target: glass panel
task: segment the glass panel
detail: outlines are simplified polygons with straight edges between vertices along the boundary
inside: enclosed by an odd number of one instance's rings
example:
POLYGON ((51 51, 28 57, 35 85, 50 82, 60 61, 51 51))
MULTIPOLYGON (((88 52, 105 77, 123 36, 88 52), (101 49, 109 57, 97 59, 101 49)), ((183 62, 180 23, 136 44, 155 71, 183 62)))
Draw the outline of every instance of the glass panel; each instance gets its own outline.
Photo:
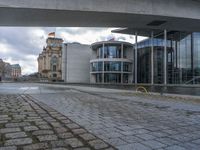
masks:
POLYGON ((96 62, 92 63, 92 70, 93 72, 98 71, 102 71, 103 69, 103 62, 96 62))
POLYGON ((102 83, 102 74, 96 74, 96 83, 102 83))
POLYGON ((107 83, 121 83, 121 74, 115 74, 105 73, 104 76, 104 82, 107 83))
POLYGON ((123 74, 123 83, 128 83, 128 74, 123 74))
POLYGON ((132 70, 132 68, 130 67, 132 67, 131 64, 132 63, 124 62, 123 65, 123 71, 126 72, 131 72, 132 70))
POLYGON ((104 50, 104 58, 121 58, 121 44, 119 45, 107 45, 109 44, 105 45, 104 50))
POLYGON ((121 71, 121 62, 104 62, 104 70, 107 71, 121 71))
POLYGON ((194 84, 200 84, 200 33, 193 33, 193 53, 194 51, 193 58, 193 63, 194 71, 193 69, 194 73, 193 71, 194 74, 192 82, 194 84))

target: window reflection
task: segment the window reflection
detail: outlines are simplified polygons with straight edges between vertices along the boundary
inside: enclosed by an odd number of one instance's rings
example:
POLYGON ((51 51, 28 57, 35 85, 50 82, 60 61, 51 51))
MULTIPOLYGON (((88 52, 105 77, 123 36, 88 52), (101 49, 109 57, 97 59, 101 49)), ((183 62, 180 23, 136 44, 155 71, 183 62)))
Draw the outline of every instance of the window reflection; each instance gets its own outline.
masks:
POLYGON ((104 50, 104 58, 121 58, 121 44, 119 45, 105 45, 104 50))
MULTIPOLYGON (((168 33, 167 38, 168 36, 167 43, 167 84, 198 84, 200 77, 200 33, 196 33, 178 32, 174 31, 168 33)), ((150 58, 151 44, 150 39, 148 39, 139 43, 138 44, 138 83, 150 83, 150 77, 151 72, 150 68, 151 61, 150 63, 151 56, 150 58)), ((153 39, 154 53, 154 83, 162 84, 164 77, 164 45, 163 47, 164 40, 163 35, 158 36, 153 39)))

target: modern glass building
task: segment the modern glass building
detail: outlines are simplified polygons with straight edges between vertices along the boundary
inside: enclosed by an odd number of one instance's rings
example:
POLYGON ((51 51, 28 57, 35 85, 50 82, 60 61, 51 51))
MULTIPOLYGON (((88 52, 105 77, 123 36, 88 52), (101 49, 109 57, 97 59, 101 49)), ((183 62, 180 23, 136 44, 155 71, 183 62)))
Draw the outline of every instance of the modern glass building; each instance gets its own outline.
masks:
POLYGON ((133 45, 129 43, 116 41, 106 41, 104 42, 100 42, 92 44, 91 48, 92 50, 92 60, 90 61, 91 67, 90 71, 91 77, 90 76, 91 82, 92 83, 132 83, 133 75, 133 64, 132 66, 133 60, 133 45))
POLYGON ((193 33, 181 32, 171 31, 166 33, 166 39, 164 33, 158 34, 151 38, 145 40, 136 44, 135 45, 135 50, 137 50, 137 83, 143 83, 162 84, 200 84, 200 33, 195 32, 193 33), (166 83, 165 82, 165 73, 166 75, 166 83), (164 64, 166 59, 166 65, 164 64), (166 56, 165 53, 165 48, 166 50, 166 56))
POLYGON ((133 45, 129 43, 112 41, 95 43, 91 45, 93 58, 90 62, 91 66, 91 83, 124 83, 147 84, 161 84, 165 85, 170 84, 184 84, 189 85, 196 84, 200 84, 200 32, 191 32, 169 31, 165 30, 165 31, 148 32, 144 31, 145 35, 149 34, 150 36, 146 39, 137 43, 137 35, 136 38, 136 43, 133 45))

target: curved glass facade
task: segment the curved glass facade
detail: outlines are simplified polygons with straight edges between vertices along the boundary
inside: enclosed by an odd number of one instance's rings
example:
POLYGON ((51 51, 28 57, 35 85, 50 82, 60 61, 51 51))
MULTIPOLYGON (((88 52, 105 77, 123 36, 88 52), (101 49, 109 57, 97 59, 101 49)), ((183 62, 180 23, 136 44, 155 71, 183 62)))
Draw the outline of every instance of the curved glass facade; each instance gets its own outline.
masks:
POLYGON ((95 55, 94 58, 95 58, 91 64, 91 75, 93 78, 93 82, 98 83, 131 83, 132 81, 132 76, 131 78, 132 72, 132 60, 128 59, 127 58, 133 52, 133 46, 130 44, 125 43, 121 42, 102 42, 102 43, 95 45, 94 44, 92 48, 95 55))
MULTIPOLYGON (((167 84, 200 84, 200 33, 195 33, 177 32, 173 31, 167 33, 167 84)), ((151 39, 148 39, 139 43, 138 44, 138 83, 151 83, 151 39)), ((163 35, 157 36, 159 37, 154 37, 153 41, 154 61, 154 84, 164 84, 164 78, 164 42, 163 35)))

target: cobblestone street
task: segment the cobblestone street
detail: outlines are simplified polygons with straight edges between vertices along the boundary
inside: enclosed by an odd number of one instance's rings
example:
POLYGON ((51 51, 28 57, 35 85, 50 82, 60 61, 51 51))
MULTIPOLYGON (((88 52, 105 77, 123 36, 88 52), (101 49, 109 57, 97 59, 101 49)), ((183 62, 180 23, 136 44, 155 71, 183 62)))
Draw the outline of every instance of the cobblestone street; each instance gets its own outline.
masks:
POLYGON ((0 92, 5 93, 0 96, 0 133, 1 137, 0 150, 5 148, 16 149, 17 147, 20 149, 49 149, 61 147, 68 149, 108 149, 131 150, 200 150, 200 104, 199 99, 193 100, 187 99, 175 99, 158 96, 147 96, 134 94, 129 91, 95 88, 76 86, 44 85, 34 84, 23 87, 24 91, 19 90, 23 85, 14 86, 5 95, 6 90, 2 90, 6 88, 0 86, 0 92), (12 95, 12 90, 20 94, 12 95))
POLYGON ((56 111, 45 105, 32 100, 31 96, 23 95, 1 95, 0 98, 0 150, 9 150, 22 149, 26 150, 43 149, 53 149, 58 150, 73 149, 80 150, 101 149, 105 149, 112 150, 113 148, 109 145, 94 135, 90 133, 83 128, 66 117, 62 115, 56 111))

